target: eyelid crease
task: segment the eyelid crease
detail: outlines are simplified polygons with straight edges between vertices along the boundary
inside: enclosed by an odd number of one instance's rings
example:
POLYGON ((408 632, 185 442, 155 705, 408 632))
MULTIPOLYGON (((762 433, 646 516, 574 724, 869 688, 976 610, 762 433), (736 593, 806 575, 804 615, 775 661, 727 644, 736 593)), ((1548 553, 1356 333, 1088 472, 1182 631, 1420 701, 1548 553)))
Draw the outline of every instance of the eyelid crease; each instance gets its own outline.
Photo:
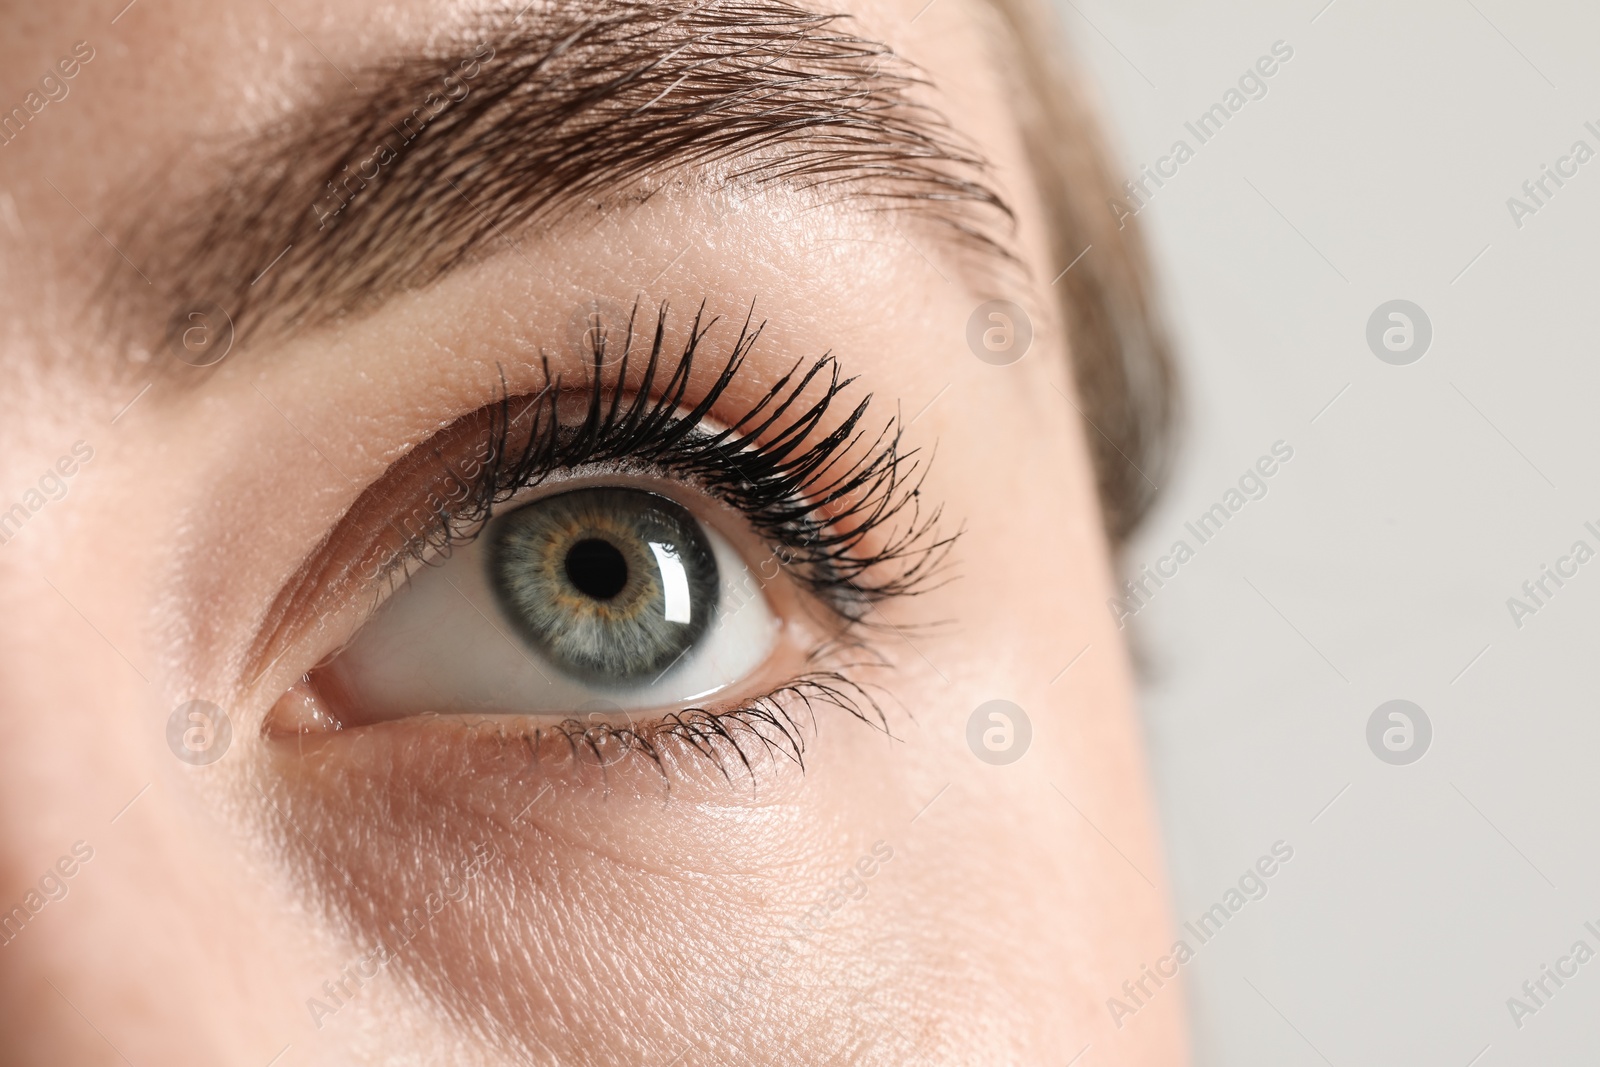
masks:
POLYGON ((620 341, 621 353, 608 361, 608 348, 617 340, 602 323, 590 332, 585 381, 571 387, 542 360, 546 385, 535 393, 511 397, 502 374, 500 399, 463 417, 407 453, 363 493, 273 602, 247 660, 252 674, 273 659, 291 623, 321 602, 368 588, 376 603, 416 566, 439 562, 478 534, 500 504, 566 470, 600 464, 682 480, 733 508, 773 552, 759 567, 763 582, 785 572, 801 582, 845 629, 861 623, 870 606, 889 598, 924 592, 942 583, 943 565, 959 533, 939 532, 940 508, 924 514, 919 494, 927 469, 914 450, 902 452, 896 418, 874 434, 861 426, 873 397, 865 396, 830 431, 817 436, 831 406, 852 383, 831 355, 793 365, 736 419, 706 428, 763 331, 750 309, 715 380, 693 406, 685 407, 695 361, 718 319, 697 310, 675 363, 666 371, 669 306, 661 303, 636 382, 629 382, 629 363, 639 364, 636 302, 620 341), (572 424, 580 401, 583 417, 572 424))

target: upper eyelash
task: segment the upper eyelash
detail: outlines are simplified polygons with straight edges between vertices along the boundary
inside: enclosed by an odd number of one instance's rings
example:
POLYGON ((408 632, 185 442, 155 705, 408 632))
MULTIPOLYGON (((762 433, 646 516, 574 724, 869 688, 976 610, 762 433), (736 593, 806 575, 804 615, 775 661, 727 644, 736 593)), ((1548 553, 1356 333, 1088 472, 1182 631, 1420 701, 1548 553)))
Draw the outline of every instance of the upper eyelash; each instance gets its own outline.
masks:
POLYGON ((923 515, 919 491, 927 470, 915 450, 901 452, 899 420, 892 418, 869 441, 864 422, 872 397, 861 398, 839 425, 814 442, 806 442, 854 378, 842 378, 837 360, 825 353, 802 372, 799 361, 736 421, 716 431, 704 425, 731 385, 765 325, 753 323, 752 307, 715 382, 692 407, 682 410, 694 362, 717 319, 697 310, 686 341, 657 396, 653 387, 663 373, 669 305, 660 304, 638 386, 627 387, 627 368, 635 356, 637 304, 630 315, 614 374, 606 375, 608 336, 604 328, 590 331, 589 368, 581 390, 587 412, 578 426, 559 417, 575 392, 544 363, 546 386, 534 395, 513 398, 505 391, 490 409, 483 461, 473 478, 450 472, 463 490, 455 503, 440 506, 432 529, 410 539, 394 563, 444 558, 452 547, 473 539, 500 504, 559 471, 602 462, 647 468, 688 479, 741 513, 785 566, 842 618, 856 623, 876 601, 926 590, 958 535, 939 533, 940 508, 923 515), (826 382, 821 398, 806 404, 800 398, 819 379, 826 382), (877 530, 891 529, 886 540, 868 547, 877 530))

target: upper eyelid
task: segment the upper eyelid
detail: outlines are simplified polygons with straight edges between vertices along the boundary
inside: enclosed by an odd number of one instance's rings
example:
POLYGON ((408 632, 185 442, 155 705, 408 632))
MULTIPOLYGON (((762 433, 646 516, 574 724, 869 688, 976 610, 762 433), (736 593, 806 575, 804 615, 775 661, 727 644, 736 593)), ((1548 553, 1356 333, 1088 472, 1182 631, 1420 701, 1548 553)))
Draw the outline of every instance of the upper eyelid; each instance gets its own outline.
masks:
MULTIPOLYGON (((471 527, 486 522, 494 506, 557 470, 605 461, 642 462, 688 479, 747 515, 786 560, 838 572, 810 574, 836 599, 864 602, 907 593, 926 576, 953 539, 937 536, 938 508, 923 519, 919 491, 923 472, 913 454, 901 453, 894 419, 872 436, 861 428, 871 397, 860 399, 847 416, 817 441, 812 432, 826 423, 828 409, 850 384, 831 357, 822 356, 801 373, 798 363, 738 417, 711 430, 706 425, 762 332, 747 316, 716 380, 693 405, 685 406, 693 361, 712 325, 697 312, 682 350, 657 397, 651 387, 661 375, 669 307, 660 305, 640 381, 629 384, 627 370, 636 337, 637 308, 627 327, 615 378, 604 379, 606 333, 592 336, 592 371, 579 388, 585 415, 575 428, 561 415, 561 404, 573 395, 559 378, 528 398, 505 395, 490 408, 492 441, 479 453, 512 469, 484 475, 471 508, 450 518, 471 527), (890 545, 862 551, 872 532, 910 509, 909 521, 890 545), (866 581, 868 570, 891 561, 907 561, 906 573, 866 581), (512 425, 532 411, 527 441, 517 446, 512 425), (827 382, 819 399, 807 398, 818 380, 827 382)), ((436 533, 449 538, 457 533, 442 522, 436 533)))
MULTIPOLYGON (((701 474, 720 475, 745 462, 770 464, 765 477, 780 469, 786 501, 817 522, 810 534, 823 536, 836 563, 855 562, 862 568, 849 576, 859 579, 872 564, 907 559, 925 552, 938 557, 952 540, 937 537, 938 507, 923 523, 916 520, 921 506, 919 492, 927 467, 914 452, 901 451, 897 420, 891 418, 874 434, 864 427, 872 396, 862 397, 843 419, 815 441, 813 432, 827 426, 827 412, 854 379, 841 379, 839 363, 825 354, 801 374, 797 363, 739 418, 705 440, 721 450, 720 461, 701 474), (913 512, 897 545, 867 548, 868 534, 900 517, 908 506, 913 512), (826 381, 822 398, 808 402, 808 391, 817 380, 826 381)), ((701 422, 714 408, 717 392, 732 381, 749 350, 736 347, 716 386, 685 418, 685 422, 701 422)), ((899 595, 910 590, 901 579, 873 585, 852 581, 852 589, 864 597, 899 595)), ((748 317, 739 335, 753 346, 761 327, 751 332, 748 317)), ((748 513, 751 501, 732 499, 728 501, 748 513)), ((754 482, 760 479, 741 466, 738 473, 754 482)), ((687 368, 691 354, 687 348, 680 364, 687 368)), ((661 305, 658 322, 664 320, 667 308, 661 305)), ((652 348, 652 362, 660 354, 652 348)))

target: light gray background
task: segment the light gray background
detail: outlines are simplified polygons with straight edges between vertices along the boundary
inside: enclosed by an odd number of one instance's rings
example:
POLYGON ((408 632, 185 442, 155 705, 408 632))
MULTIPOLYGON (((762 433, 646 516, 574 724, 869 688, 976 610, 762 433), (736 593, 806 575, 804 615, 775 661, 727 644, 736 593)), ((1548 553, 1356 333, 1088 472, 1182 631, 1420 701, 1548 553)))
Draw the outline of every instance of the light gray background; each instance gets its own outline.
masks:
POLYGON ((1600 1051, 1600 958, 1590 962, 1518 1030, 1505 1001, 1581 937, 1599 951, 1600 873, 1594 817, 1600 806, 1595 644, 1600 560, 1592 561, 1518 630, 1505 602, 1580 537, 1600 549, 1583 521, 1600 523, 1595 336, 1600 159, 1591 162, 1518 230, 1505 202, 1580 137, 1600 151, 1584 120, 1600 121, 1600 16, 1593 5, 1482 0, 1310 0, 1192 5, 1138 0, 1079 0, 1061 7, 1079 61, 1100 95, 1124 174, 1157 157, 1260 56, 1281 38, 1295 56, 1140 213, 1157 259, 1188 385, 1188 430, 1162 504, 1129 554, 1132 565, 1152 562, 1278 438, 1294 446, 1294 457, 1133 622, 1149 661, 1144 706, 1180 920, 1203 912, 1278 838, 1296 849, 1262 901, 1247 906, 1186 969, 1198 1062, 1208 1065, 1502 1065, 1594 1062, 1600 1051), (1363 340, 1368 314, 1393 297, 1418 302, 1433 321, 1433 347, 1410 367, 1380 363, 1363 340), (1368 715, 1393 697, 1417 702, 1434 723, 1431 750, 1410 767, 1380 763, 1364 741, 1368 715))

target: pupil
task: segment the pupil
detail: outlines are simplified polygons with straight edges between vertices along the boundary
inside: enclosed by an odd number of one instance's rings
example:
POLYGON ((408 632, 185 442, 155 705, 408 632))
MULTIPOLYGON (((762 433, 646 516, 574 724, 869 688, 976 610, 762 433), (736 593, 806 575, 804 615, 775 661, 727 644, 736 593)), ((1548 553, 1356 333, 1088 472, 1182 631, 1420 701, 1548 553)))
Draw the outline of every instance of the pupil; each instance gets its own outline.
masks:
POLYGON ((573 586, 586 595, 598 600, 610 600, 623 589, 628 579, 628 566, 623 554, 611 543, 601 539, 592 538, 579 541, 570 548, 564 562, 566 576, 573 586))

